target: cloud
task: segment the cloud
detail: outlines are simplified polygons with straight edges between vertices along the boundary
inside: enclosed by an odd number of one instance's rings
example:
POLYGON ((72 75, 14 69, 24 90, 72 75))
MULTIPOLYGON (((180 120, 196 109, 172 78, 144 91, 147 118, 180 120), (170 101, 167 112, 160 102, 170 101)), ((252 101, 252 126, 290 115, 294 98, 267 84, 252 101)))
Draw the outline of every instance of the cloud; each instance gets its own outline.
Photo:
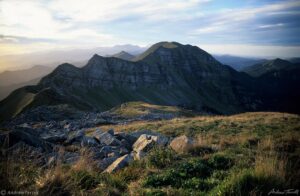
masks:
POLYGON ((241 56, 255 57, 270 58, 280 57, 281 58, 288 58, 295 57, 299 56, 300 46, 280 46, 260 45, 238 44, 202 44, 197 46, 213 54, 229 54, 241 56))
POLYGON ((269 24, 261 25, 257 28, 264 29, 268 29, 272 28, 281 27, 285 25, 282 23, 278 23, 276 24, 269 24))
POLYGON ((179 18, 177 14, 182 14, 187 15, 186 11, 193 8, 198 5, 206 3, 212 0, 179 0, 165 1, 163 2, 159 0, 129 0, 131 1, 125 0, 112 1, 102 0, 56 0, 49 3, 49 7, 53 12, 57 12, 60 16, 65 17, 77 22, 89 22, 93 21, 102 22, 106 22, 116 20, 124 17, 133 16, 138 16, 144 19, 154 20, 158 20, 168 19, 176 17, 179 18))
MULTIPOLYGON (((202 34, 208 34, 212 32, 218 32, 231 31, 235 29, 241 29, 250 22, 262 20, 270 15, 281 14, 287 15, 291 13, 295 13, 294 11, 289 9, 300 8, 300 1, 287 1, 282 3, 263 5, 265 6, 258 7, 230 9, 223 10, 223 11, 207 15, 206 18, 208 22, 206 23, 205 27, 200 27, 190 32, 191 35, 202 34)), ((282 26, 285 24, 280 23, 276 24, 263 24, 258 28, 269 28, 282 26)))
POLYGON ((36 51, 40 46, 40 50, 54 49, 58 47, 71 48, 92 48, 98 46, 105 46, 128 43, 142 45, 148 45, 158 41, 169 40, 192 44, 198 43, 207 44, 228 44, 247 45, 251 44, 262 45, 300 45, 300 25, 299 16, 300 0, 273 1, 267 0, 236 1, 228 0, 221 1, 211 0, 170 0, 166 1, 156 0, 120 0, 116 1, 106 0, 0 0, 0 44, 5 45, 2 49, 9 48, 8 52, 13 52, 13 47, 18 52, 36 51))
POLYGON ((80 27, 70 21, 55 17, 55 13, 48 9, 44 2, 40 1, 29 1, 7 0, 5 1, 0 1, 1 12, 0 13, 0 31, 4 36, 9 37, 24 37, 30 39, 44 39, 53 40, 60 41, 58 40, 65 41, 72 40, 76 42, 80 42, 81 41, 85 42, 91 39, 91 42, 95 42, 96 39, 100 43, 104 44, 113 39, 113 36, 102 32, 97 29, 93 29, 86 27, 80 27), (85 39, 88 37, 90 39, 85 39))

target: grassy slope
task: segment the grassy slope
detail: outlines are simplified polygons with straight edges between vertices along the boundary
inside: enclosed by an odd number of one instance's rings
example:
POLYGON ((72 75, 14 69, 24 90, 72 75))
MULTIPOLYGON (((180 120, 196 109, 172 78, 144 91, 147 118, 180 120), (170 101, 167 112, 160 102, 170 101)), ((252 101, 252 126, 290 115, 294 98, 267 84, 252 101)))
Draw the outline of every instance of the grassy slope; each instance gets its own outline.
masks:
MULTIPOLYGON (((26 189, 44 191, 52 191, 57 194, 68 193, 75 193, 107 195, 266 195, 273 188, 282 190, 292 188, 298 188, 300 184, 299 162, 300 158, 300 116, 289 114, 260 112, 262 113, 246 113, 230 116, 201 116, 151 122, 135 122, 125 125, 101 126, 102 129, 114 128, 115 130, 130 131, 141 129, 151 129, 172 136, 186 134, 194 137, 196 145, 184 154, 177 154, 167 149, 154 149, 143 161, 135 161, 128 167, 113 174, 101 174, 97 169, 93 168, 93 162, 84 152, 79 162, 75 166, 59 165, 46 171, 40 171, 29 165, 26 172, 15 170, 16 175, 10 179, 19 189, 23 188, 18 175, 31 183, 26 189)), ((131 104, 135 115, 141 112, 141 107, 152 108, 157 106, 131 104)), ((173 107, 165 109, 173 111, 173 107)), ((13 167, 16 163, 8 166, 13 167)))
POLYGON ((1 101, 0 103, 3 107, 0 108, 0 121, 3 120, 8 119, 16 115, 32 102, 34 100, 35 94, 33 93, 28 92, 25 88, 21 88, 23 89, 19 89, 11 93, 9 97, 1 101))
POLYGON ((156 105, 143 102, 128 102, 130 103, 121 104, 121 105, 110 110, 110 114, 115 114, 121 116, 125 118, 134 118, 138 117, 142 115, 155 114, 173 114, 177 116, 195 116, 195 114, 191 111, 179 108, 180 107, 170 106, 156 105))
POLYGON ((255 136, 266 135, 271 133, 273 134, 278 132, 281 133, 292 131, 300 131, 300 119, 299 115, 296 115, 284 113, 262 112, 256 112, 254 113, 244 113, 236 115, 228 116, 202 116, 187 118, 178 118, 170 120, 164 120, 152 122, 134 122, 129 124, 123 125, 105 126, 99 127, 105 130, 108 129, 113 128, 117 131, 123 130, 124 131, 131 131, 143 129, 149 129, 157 131, 170 136, 177 136, 182 134, 186 134, 190 136, 194 136, 198 134, 220 134, 224 135, 241 134, 247 134, 255 136))

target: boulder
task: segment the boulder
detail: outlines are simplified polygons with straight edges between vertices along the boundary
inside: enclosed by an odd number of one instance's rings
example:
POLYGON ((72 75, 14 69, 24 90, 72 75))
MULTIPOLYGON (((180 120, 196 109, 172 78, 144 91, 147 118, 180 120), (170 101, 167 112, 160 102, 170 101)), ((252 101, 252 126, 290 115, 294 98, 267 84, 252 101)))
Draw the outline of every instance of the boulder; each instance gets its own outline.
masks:
POLYGON ((83 136, 81 142, 81 147, 95 147, 99 146, 99 144, 97 140, 95 138, 87 136, 83 136))
POLYGON ((123 156, 114 161, 104 172, 111 173, 121 169, 128 165, 132 160, 133 162, 133 157, 131 155, 127 154, 123 156))
POLYGON ((193 143, 193 139, 186 136, 187 135, 181 135, 183 136, 179 136, 175 138, 171 141, 170 146, 174 151, 178 153, 182 153, 186 152, 192 147, 194 142, 193 143))
POLYGON ((113 162, 119 158, 120 157, 110 157, 106 158, 99 160, 97 164, 100 170, 104 170, 110 166, 113 162))
POLYGON ((123 145, 129 149, 130 147, 131 149, 131 147, 138 138, 139 137, 133 136, 130 134, 129 134, 122 132, 118 132, 120 133, 115 133, 115 135, 114 135, 117 139, 121 141, 123 145))
POLYGON ((78 130, 80 131, 71 132, 68 137, 66 141, 65 140, 65 144, 68 144, 66 145, 74 143, 78 142, 76 143, 81 143, 82 140, 85 134, 83 130, 78 130))
POLYGON ((57 144, 58 143, 62 143, 67 140, 67 138, 66 134, 62 133, 58 134, 46 134, 40 137, 43 139, 49 142, 57 144))
POLYGON ((109 157, 108 156, 108 154, 112 153, 113 151, 114 153, 114 148, 111 146, 104 146, 100 149, 99 153, 97 153, 99 158, 109 157))
POLYGON ((111 134, 108 132, 103 132, 105 133, 98 134, 94 134, 94 137, 102 144, 104 144, 110 146, 117 146, 121 145, 121 142, 117 139, 111 134))
POLYGON ((110 129, 106 132, 112 135, 113 137, 114 133, 114 130, 112 129, 110 129))
POLYGON ((156 136, 152 135, 142 134, 133 145, 133 147, 132 147, 135 154, 135 158, 138 159, 140 159, 144 157, 146 153, 150 150, 156 145, 161 146, 165 146, 168 142, 168 138, 164 136, 156 136))

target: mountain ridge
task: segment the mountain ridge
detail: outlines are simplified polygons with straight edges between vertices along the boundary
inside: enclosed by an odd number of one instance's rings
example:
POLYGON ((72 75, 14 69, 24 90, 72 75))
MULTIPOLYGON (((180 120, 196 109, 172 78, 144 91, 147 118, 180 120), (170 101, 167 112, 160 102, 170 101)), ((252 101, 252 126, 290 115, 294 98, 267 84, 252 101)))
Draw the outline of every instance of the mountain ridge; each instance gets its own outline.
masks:
POLYGON ((254 79, 246 74, 238 72, 228 66, 222 64, 216 60, 207 52, 195 46, 185 45, 175 42, 158 42, 136 58, 133 62, 120 59, 113 57, 103 57, 96 54, 92 57, 84 67, 79 68, 67 63, 58 66, 53 72, 42 78, 38 85, 29 87, 25 87, 15 91, 8 97, 0 103, 0 118, 3 119, 12 117, 25 110, 42 105, 69 104, 79 109, 88 110, 104 111, 126 102, 135 101, 142 101, 153 104, 179 106, 200 111, 206 111, 215 113, 228 114, 246 111, 262 110, 267 99, 263 100, 263 95, 258 95, 256 87, 258 84, 254 79), (10 105, 19 105, 21 108, 7 107, 10 105), (27 103, 23 108, 22 103, 27 103), (29 98, 24 100, 23 96, 29 98), (6 111, 11 112, 8 115, 6 111))
POLYGON ((268 72, 272 71, 281 70, 294 65, 290 62, 289 61, 278 58, 275 59, 269 60, 263 63, 253 65, 245 68, 241 70, 241 71, 246 73, 254 77, 257 77, 262 75, 268 72))

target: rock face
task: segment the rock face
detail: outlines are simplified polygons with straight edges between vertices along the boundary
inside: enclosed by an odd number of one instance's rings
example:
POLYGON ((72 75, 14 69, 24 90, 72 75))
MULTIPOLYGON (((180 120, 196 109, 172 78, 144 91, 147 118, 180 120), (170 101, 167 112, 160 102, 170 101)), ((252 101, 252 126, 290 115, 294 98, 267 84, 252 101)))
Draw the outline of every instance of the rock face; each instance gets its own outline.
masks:
POLYGON ((104 172, 106 172, 111 173, 123 168, 129 164, 133 159, 131 155, 127 154, 123 156, 114 161, 104 172))
POLYGON ((175 152, 179 153, 183 153, 188 151, 193 145, 193 140, 190 138, 184 135, 182 136, 180 136, 175 138, 171 141, 170 146, 175 152))

